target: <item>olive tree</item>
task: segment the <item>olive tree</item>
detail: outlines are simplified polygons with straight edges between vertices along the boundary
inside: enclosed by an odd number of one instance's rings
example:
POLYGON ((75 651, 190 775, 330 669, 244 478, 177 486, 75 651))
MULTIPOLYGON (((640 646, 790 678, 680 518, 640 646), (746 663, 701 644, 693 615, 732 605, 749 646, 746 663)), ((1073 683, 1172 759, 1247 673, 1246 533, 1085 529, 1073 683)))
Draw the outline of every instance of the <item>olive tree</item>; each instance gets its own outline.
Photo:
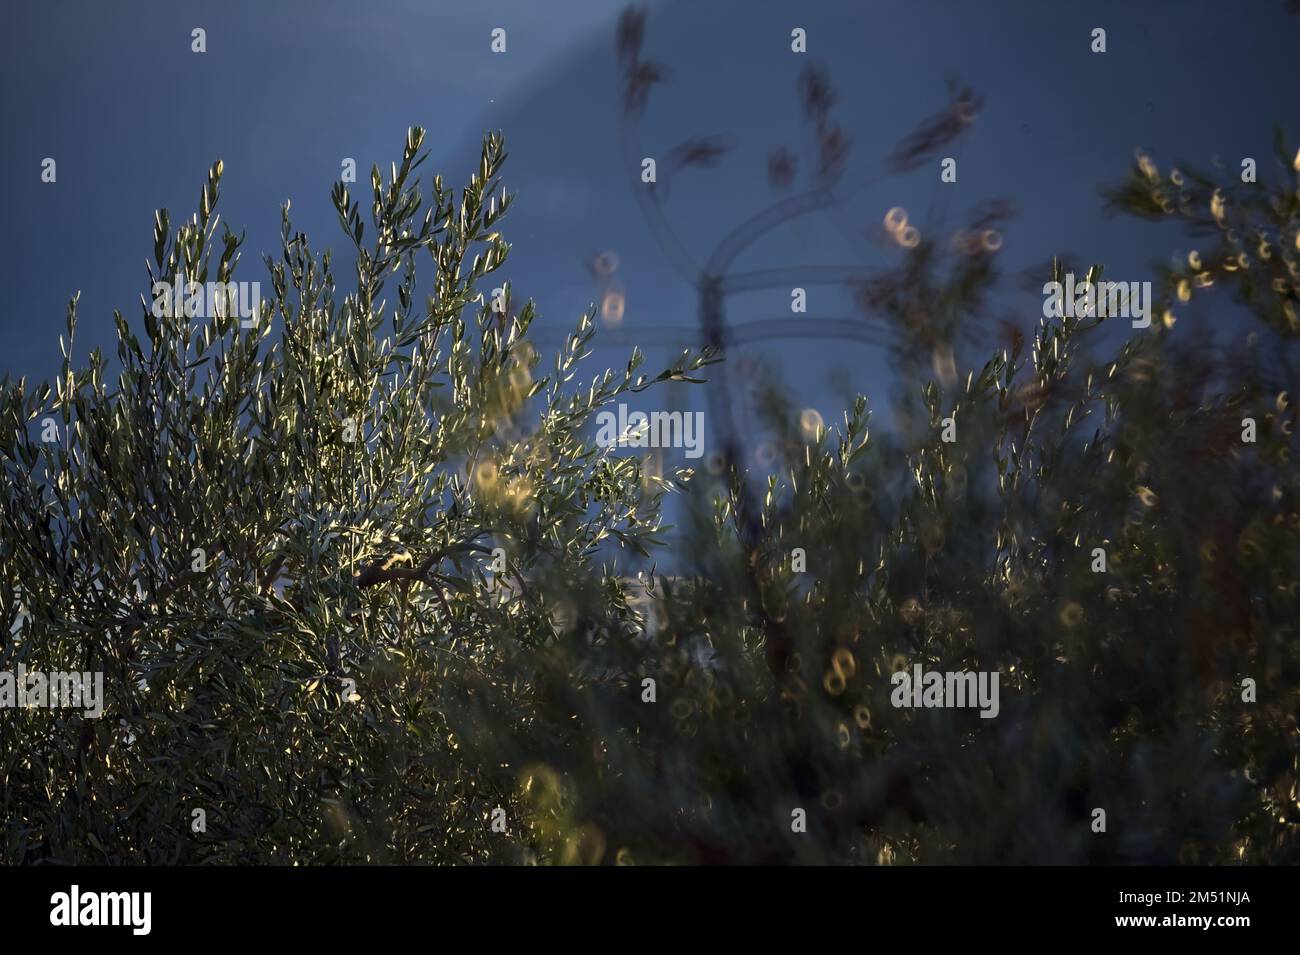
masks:
MULTIPOLYGON (((117 313, 117 364, 97 352, 75 363, 76 298, 69 303, 62 372, 52 386, 4 381, 0 405, 4 505, 0 555, 3 668, 103 673, 106 706, 98 720, 65 708, 0 710, 0 859, 8 863, 441 861, 525 859, 539 837, 518 810, 530 733, 562 743, 579 730, 548 688, 554 681, 614 679, 595 661, 579 672, 566 664, 569 652, 599 653, 593 634, 635 629, 611 555, 648 553, 660 528, 659 500, 671 483, 643 471, 639 458, 593 445, 586 421, 602 405, 665 380, 686 380, 710 358, 689 354, 658 376, 643 375, 638 352, 623 370, 577 379, 595 327, 585 314, 551 364, 527 341, 535 306, 512 307, 508 282, 483 292, 510 250, 497 228, 512 203, 498 178, 506 155, 500 135, 485 138, 478 170, 458 196, 436 176, 427 192, 417 180, 424 131, 413 127, 387 179, 373 169, 368 215, 342 182, 332 196, 355 268, 339 291, 333 255, 314 251, 283 209, 282 255, 266 259, 269 290, 250 317, 185 299, 143 298, 143 338, 117 313)), ((238 282, 242 236, 218 228, 222 162, 214 164, 201 191, 198 212, 173 231, 167 210, 157 213, 150 281, 180 280, 186 294, 238 282)))

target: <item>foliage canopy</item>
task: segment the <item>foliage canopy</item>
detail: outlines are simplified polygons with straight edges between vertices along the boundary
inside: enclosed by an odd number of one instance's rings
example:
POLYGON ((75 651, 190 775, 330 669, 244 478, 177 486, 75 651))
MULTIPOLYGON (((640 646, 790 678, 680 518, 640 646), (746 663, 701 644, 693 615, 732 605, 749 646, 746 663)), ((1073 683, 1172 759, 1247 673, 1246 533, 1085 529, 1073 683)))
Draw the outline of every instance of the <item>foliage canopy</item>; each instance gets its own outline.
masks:
MULTIPOLYGON (((1111 198, 1126 211, 1184 219, 1210 239, 1187 273, 1165 276, 1166 304, 1220 282, 1262 321, 1257 337, 1224 353, 1179 337, 1171 320, 1096 358, 1097 318, 1049 319, 966 375, 931 382, 900 401, 897 434, 868 438, 868 400, 859 396, 836 428, 803 425, 775 387, 765 402, 781 455, 767 475, 653 474, 637 457, 593 445, 588 423, 595 410, 664 381, 688 381, 719 356, 706 349, 648 376, 638 351, 624 370, 580 377, 596 325, 586 314, 549 366, 527 339, 535 306, 495 308, 480 286, 506 262, 501 137, 486 137, 478 170, 458 197, 435 176, 427 197, 413 174, 425 159, 418 127, 386 179, 374 169, 369 218, 342 183, 332 197, 356 270, 340 295, 330 252, 315 253, 284 211, 281 259, 267 259, 271 292, 250 330, 235 317, 143 316, 143 340, 118 313, 118 369, 97 353, 75 364, 76 299, 69 306, 63 369, 54 386, 5 381, 0 397, 4 508, 0 547, 1 669, 103 670, 109 703, 100 721, 62 710, 0 710, 0 860, 6 863, 663 862, 1292 862, 1300 860, 1297 745, 1300 669, 1295 630, 1300 529, 1290 357, 1295 339, 1297 198, 1284 187, 1262 201, 1199 174, 1172 181, 1140 162, 1111 198), (912 667, 1002 672, 1001 714, 891 707, 890 673, 912 667), (658 574, 666 494, 680 494, 688 542, 658 574), (43 417, 57 419, 58 440, 41 441, 43 417), (1107 833, 1090 829, 1094 807, 1107 810, 1107 833), (958 441, 941 441, 942 419, 957 421, 958 441), (1255 443, 1241 441, 1244 417, 1259 425, 1255 443), (791 812, 802 808, 808 832, 792 832, 791 812), (1258 701, 1243 701, 1242 679, 1256 681, 1258 701), (806 550, 807 572, 792 570, 793 549, 806 550)), ((871 294, 902 326, 917 309, 956 316, 996 280, 990 249, 974 249, 953 266, 924 241, 871 294)), ((216 229, 222 166, 215 164, 193 217, 175 229, 158 213, 151 272, 234 282, 243 239, 216 229)))

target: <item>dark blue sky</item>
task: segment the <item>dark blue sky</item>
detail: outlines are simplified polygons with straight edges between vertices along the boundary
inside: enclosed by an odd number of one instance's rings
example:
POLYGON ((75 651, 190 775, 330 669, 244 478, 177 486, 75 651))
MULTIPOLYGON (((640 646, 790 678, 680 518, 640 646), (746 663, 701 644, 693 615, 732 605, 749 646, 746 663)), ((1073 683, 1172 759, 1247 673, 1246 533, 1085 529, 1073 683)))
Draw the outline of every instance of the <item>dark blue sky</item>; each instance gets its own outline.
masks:
MULTIPOLYGON (((56 368, 66 299, 81 290, 78 352, 98 344, 111 354, 113 308, 136 320, 156 206, 188 217, 210 162, 225 160, 222 220, 249 233, 239 279, 266 281, 260 254, 278 252, 279 205, 292 199, 295 223, 320 247, 344 248, 328 195, 344 157, 356 158, 363 190, 370 165, 397 159, 406 126, 428 126, 432 170, 458 188, 468 178, 484 130, 503 129, 511 156, 504 179, 520 196, 502 231, 514 247, 506 272, 519 295, 537 299, 543 331, 560 332, 600 295, 584 261, 603 250, 616 251, 627 302, 621 343, 597 350, 600 365, 624 363, 628 340, 648 346, 652 364, 669 358, 670 330, 695 326, 695 296, 662 256, 634 202, 638 171, 620 151, 614 25, 622 4, 592 0, 378 0, 372 3, 235 0, 224 3, 13 0, 5 9, 0 170, 4 202, 0 372, 46 377, 56 368), (493 27, 509 31, 505 55, 488 50, 493 27), (191 53, 190 30, 206 28, 208 53, 191 53), (39 181, 44 157, 58 160, 58 183, 39 181)), ((939 187, 937 163, 865 190, 846 205, 845 218, 864 234, 899 204, 916 219, 946 214, 954 225, 984 199, 1008 198, 1018 214, 1005 231, 1002 302, 1027 328, 1041 313, 1042 295, 1019 290, 1014 276, 1024 267, 1062 253, 1105 262, 1109 279, 1151 279, 1151 261, 1190 244, 1168 230, 1102 214, 1097 186, 1120 177, 1140 144, 1164 170, 1180 159, 1205 167, 1218 156, 1231 168, 1250 155, 1272 176, 1272 127, 1300 132, 1297 86, 1300 18, 1287 15, 1282 0, 1234 2, 1066 2, 676 0, 650 3, 644 54, 670 68, 644 116, 642 154, 660 156, 689 136, 727 134, 735 149, 716 169, 695 170, 674 183, 668 210, 673 227, 700 261, 731 226, 771 201, 766 155, 783 144, 801 153, 809 138, 795 92, 796 78, 809 58, 827 67, 840 99, 833 113, 852 141, 849 168, 880 167, 898 140, 945 104, 947 75, 976 88, 985 106, 959 152, 958 183, 939 187), (790 53, 790 29, 807 29, 809 55, 790 53), (1090 30, 1107 29, 1108 53, 1089 52, 1090 30)), ((889 377, 885 356, 863 344, 797 336, 761 349, 828 420, 840 415, 825 386, 837 369, 874 395, 889 377)), ((784 227, 736 263, 741 271, 775 265, 859 264, 862 260, 825 218, 808 217, 784 227)), ((789 317, 789 287, 734 298, 728 305, 732 322, 789 317)), ((810 287, 809 315, 852 318, 848 296, 810 287)), ((879 265, 895 261, 898 253, 864 238, 861 244, 879 265)))

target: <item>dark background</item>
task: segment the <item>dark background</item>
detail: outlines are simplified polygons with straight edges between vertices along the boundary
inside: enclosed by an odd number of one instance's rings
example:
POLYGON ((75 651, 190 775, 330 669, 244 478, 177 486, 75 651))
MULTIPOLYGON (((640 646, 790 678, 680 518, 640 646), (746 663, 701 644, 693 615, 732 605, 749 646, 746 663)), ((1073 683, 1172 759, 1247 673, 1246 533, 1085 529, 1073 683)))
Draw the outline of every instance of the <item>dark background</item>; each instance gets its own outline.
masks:
MULTIPOLYGON (((295 223, 320 248, 345 249, 328 196, 345 156, 355 158, 364 208, 370 167, 397 159, 406 126, 426 125, 432 157, 423 170, 459 188, 474 170, 481 135, 503 129, 511 156, 504 179, 520 197, 503 230, 515 248, 505 271, 518 297, 538 300, 540 340, 556 341, 601 294, 586 263, 601 251, 615 251, 627 303, 621 331, 596 338, 600 364, 622 365, 632 342, 649 350, 652 367, 695 338, 697 299, 656 246, 633 200, 640 170, 625 161, 616 137, 620 105, 613 29, 623 4, 593 0, 355 3, 240 0, 223 4, 22 0, 5 6, 0 173, 4 225, 0 261, 0 372, 42 378, 54 373, 67 298, 81 291, 77 355, 98 344, 111 356, 113 308, 138 322, 155 207, 169 207, 174 224, 194 210, 207 166, 224 159, 222 220, 249 234, 238 279, 267 281, 261 254, 278 254, 279 205, 289 198, 295 223), (507 29, 508 52, 490 53, 490 31, 507 29), (44 157, 58 160, 57 184, 39 181, 44 157), (190 30, 207 29, 207 53, 191 53, 190 30)), ((688 170, 674 182, 667 209, 676 232, 700 261, 730 227, 772 200, 766 156, 783 144, 800 156, 796 192, 811 165, 811 135, 796 94, 797 74, 812 59, 827 68, 839 98, 833 114, 851 140, 849 170, 881 165, 900 139, 946 104, 949 75, 973 86, 985 102, 975 126, 956 147, 958 183, 939 186, 937 161, 862 191, 840 213, 855 242, 823 215, 796 219, 740 259, 740 271, 772 265, 890 264, 901 251, 877 235, 885 210, 900 204, 924 232, 958 224, 984 199, 1008 198, 1018 213, 1004 229, 998 309, 1026 329, 1041 315, 1043 263, 1064 254, 1081 269, 1098 260, 1116 281, 1150 280, 1153 263, 1187 240, 1160 228, 1104 215, 1097 187, 1120 177, 1140 145, 1165 172, 1179 161, 1236 168, 1249 155, 1270 175, 1273 126, 1300 127, 1295 51, 1300 22, 1280 0, 1237 2, 783 2, 650 2, 644 54, 669 68, 643 117, 643 154, 661 157, 688 136, 725 134, 734 148, 716 168, 688 170), (808 30, 809 54, 789 52, 793 26, 808 30), (1108 52, 1090 52, 1090 31, 1107 29, 1108 52)), ((798 335, 750 351, 776 365, 795 394, 829 421, 838 419, 848 387, 879 399, 889 381, 889 358, 868 344, 798 335)), ((790 317, 788 287, 731 299, 729 322, 790 317)), ((849 293, 811 286, 807 320, 856 315, 849 293)), ((956 367, 978 367, 999 339, 991 328, 956 367)), ((1233 312, 1217 308, 1212 322, 1234 321, 1233 312)), ((1178 318, 1197 318, 1201 297, 1178 318)))

